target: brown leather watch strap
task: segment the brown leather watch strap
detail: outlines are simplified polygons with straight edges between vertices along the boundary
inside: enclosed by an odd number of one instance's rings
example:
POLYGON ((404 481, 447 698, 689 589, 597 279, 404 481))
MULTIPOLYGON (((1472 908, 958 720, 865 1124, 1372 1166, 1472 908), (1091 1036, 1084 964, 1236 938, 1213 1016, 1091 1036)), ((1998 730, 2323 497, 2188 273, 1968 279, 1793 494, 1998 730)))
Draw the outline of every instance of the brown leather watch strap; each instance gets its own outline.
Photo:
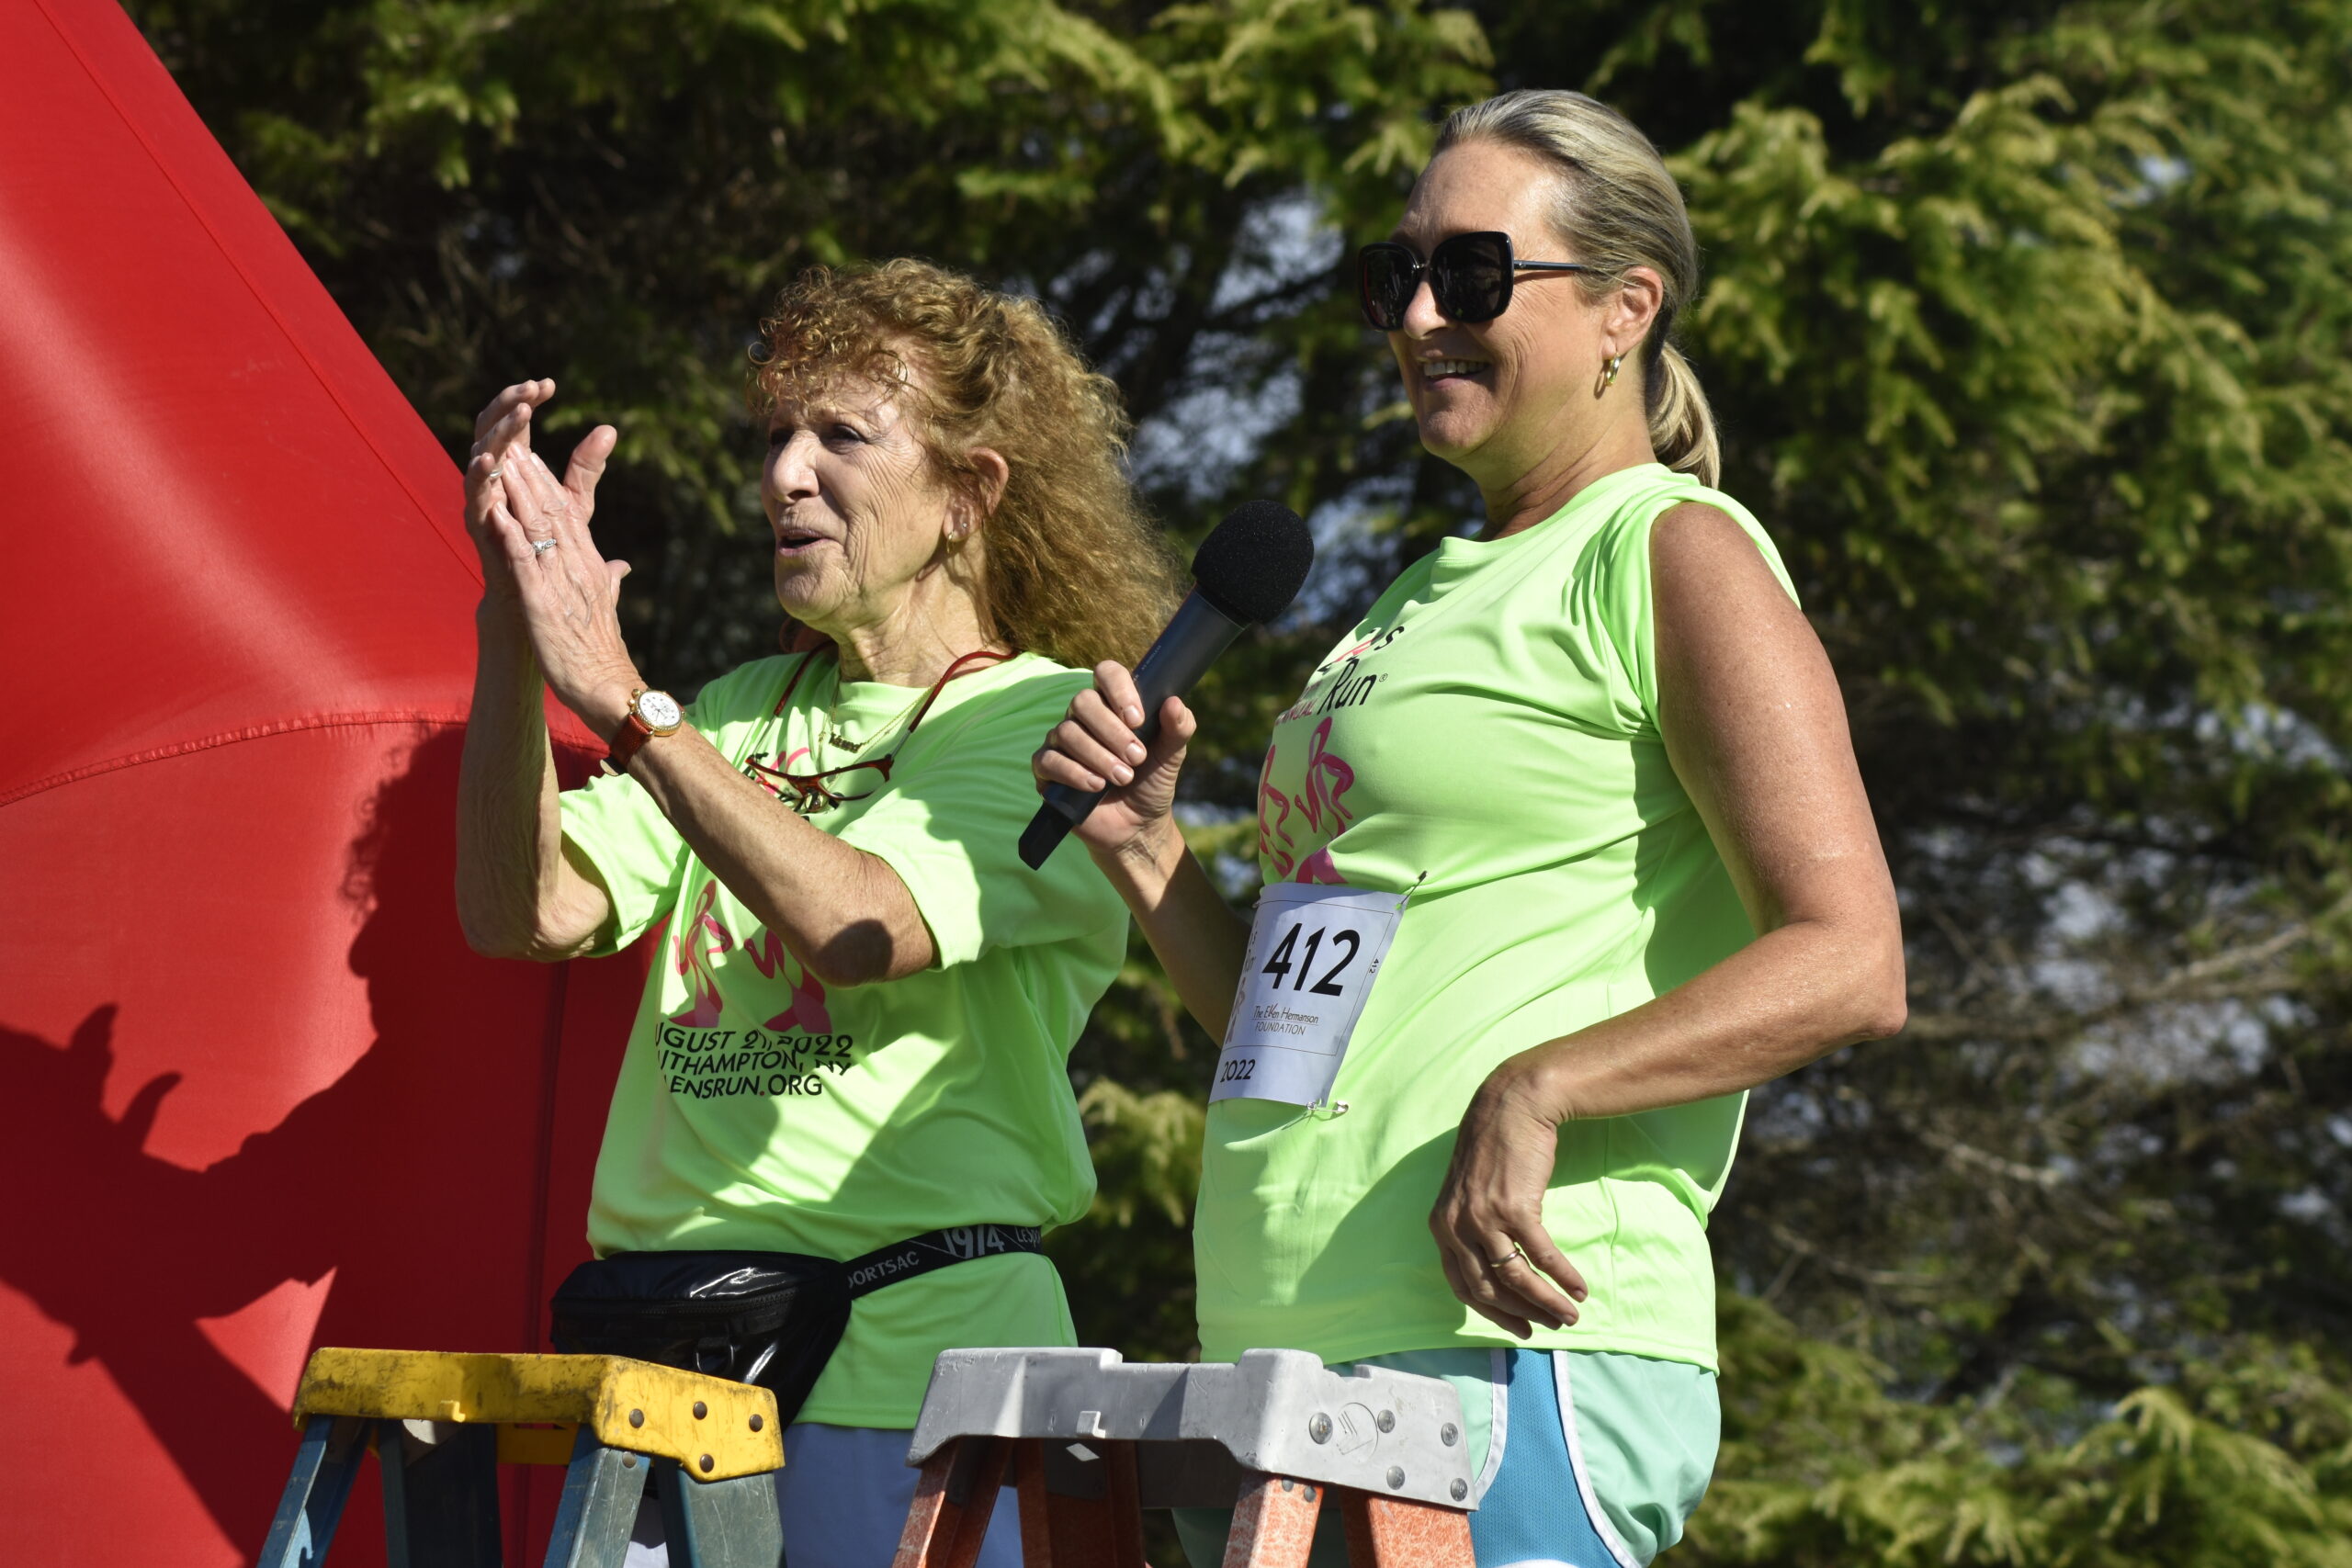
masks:
POLYGON ((611 773, 626 773, 629 762, 653 733, 632 711, 626 718, 617 735, 610 745, 605 761, 611 773))

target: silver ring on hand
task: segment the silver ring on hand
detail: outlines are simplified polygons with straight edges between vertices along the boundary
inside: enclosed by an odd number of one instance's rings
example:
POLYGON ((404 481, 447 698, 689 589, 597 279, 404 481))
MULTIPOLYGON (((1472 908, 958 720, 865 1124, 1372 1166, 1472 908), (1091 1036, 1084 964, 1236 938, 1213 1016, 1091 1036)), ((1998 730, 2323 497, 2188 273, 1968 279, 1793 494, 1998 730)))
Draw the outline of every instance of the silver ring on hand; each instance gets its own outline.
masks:
POLYGON ((485 479, 492 480, 498 479, 503 474, 503 465, 492 468, 485 475, 485 479))
POLYGON ((1514 1261, 1527 1261, 1527 1258, 1520 1243, 1514 1242, 1510 1252, 1500 1258, 1487 1260, 1487 1267, 1491 1270, 1499 1269, 1514 1261))
POLYGON ((558 547, 560 541, 554 538, 531 541, 535 556, 540 556, 558 547))

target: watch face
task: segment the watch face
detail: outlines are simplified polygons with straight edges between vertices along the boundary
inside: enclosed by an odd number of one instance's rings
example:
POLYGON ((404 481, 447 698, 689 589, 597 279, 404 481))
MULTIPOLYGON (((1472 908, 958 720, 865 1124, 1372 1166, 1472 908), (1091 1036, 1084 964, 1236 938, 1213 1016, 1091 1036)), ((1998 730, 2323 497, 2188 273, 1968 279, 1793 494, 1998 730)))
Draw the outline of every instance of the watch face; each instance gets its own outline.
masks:
POLYGON ((637 716, 650 728, 658 730, 674 728, 682 722, 683 716, 680 705, 667 692, 647 691, 639 697, 636 705, 637 716))

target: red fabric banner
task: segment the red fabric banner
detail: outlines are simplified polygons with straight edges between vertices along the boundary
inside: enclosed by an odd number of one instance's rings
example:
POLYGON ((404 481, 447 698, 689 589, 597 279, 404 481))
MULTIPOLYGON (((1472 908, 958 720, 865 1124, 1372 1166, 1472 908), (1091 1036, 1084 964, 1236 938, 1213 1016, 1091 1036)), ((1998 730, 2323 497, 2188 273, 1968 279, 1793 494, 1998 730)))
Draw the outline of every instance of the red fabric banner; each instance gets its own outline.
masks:
MULTIPOLYGON (((0 659, 17 694, 0 759, 0 1506, 12 1562, 225 1565, 254 1557, 295 1446, 287 1407, 313 1345, 538 1349, 547 1291, 580 1256, 588 1172, 641 965, 628 961, 546 968, 477 959, 459 938, 451 895, 455 773, 470 673, 478 570, 461 525, 458 474, 120 12, 107 0, 34 0, 0 8, 0 419, 9 434, 0 659)), ((381 1561, 371 1472, 337 1541, 336 1562, 381 1561)), ((509 1562, 546 1532, 550 1490, 508 1488, 509 1562)), ((597 750, 566 721, 571 766, 597 750)))

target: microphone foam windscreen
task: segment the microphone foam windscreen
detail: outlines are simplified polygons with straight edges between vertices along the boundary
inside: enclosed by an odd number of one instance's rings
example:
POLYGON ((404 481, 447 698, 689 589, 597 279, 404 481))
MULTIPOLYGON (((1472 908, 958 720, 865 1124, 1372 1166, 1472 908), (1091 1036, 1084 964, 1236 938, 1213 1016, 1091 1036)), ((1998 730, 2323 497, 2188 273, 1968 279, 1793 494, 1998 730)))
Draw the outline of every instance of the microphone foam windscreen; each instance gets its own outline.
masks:
POLYGON ((1271 500, 1250 501, 1231 511, 1200 545, 1193 560, 1193 575, 1200 596, 1230 620, 1244 626, 1267 622, 1278 616, 1298 594, 1311 568, 1314 552, 1310 530, 1294 511, 1271 500))

